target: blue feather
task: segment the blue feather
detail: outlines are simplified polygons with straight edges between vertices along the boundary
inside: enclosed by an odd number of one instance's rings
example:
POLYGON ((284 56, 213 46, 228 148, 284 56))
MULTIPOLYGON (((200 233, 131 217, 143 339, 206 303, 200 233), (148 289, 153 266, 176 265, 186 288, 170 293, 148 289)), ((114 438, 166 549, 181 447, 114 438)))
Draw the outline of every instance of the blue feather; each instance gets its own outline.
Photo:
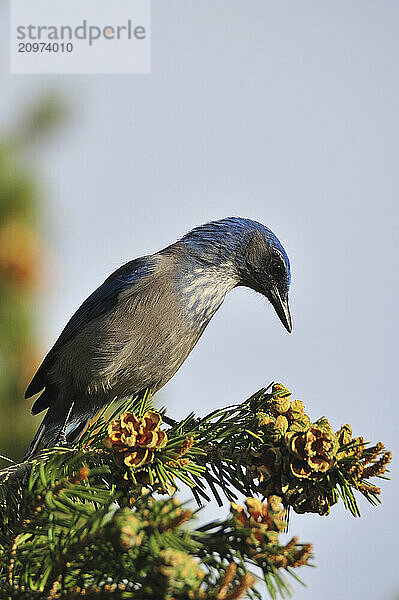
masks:
POLYGON ((190 250, 196 254, 201 256, 202 260, 211 263, 215 265, 219 264, 231 256, 237 249, 237 247, 246 243, 250 235, 257 231, 262 234, 267 244, 279 251, 283 258, 286 265, 288 280, 288 284, 290 284, 291 275, 289 258, 285 250, 277 236, 268 228, 259 222, 249 219, 238 217, 229 217, 217 221, 213 221, 195 228, 184 236, 181 240, 186 246, 190 250))

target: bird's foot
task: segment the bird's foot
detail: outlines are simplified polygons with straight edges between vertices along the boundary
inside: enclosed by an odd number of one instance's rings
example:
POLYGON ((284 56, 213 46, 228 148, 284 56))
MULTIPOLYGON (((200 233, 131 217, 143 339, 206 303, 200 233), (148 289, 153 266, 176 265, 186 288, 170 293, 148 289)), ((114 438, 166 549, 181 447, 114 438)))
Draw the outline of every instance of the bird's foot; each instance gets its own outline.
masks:
POLYGON ((59 438, 58 437, 57 445, 60 446, 69 446, 70 444, 67 439, 66 436, 65 431, 62 431, 59 438))
POLYGON ((68 448, 72 448, 74 447, 74 443, 70 441, 67 440, 66 436, 65 431, 62 431, 55 445, 59 447, 68 448))
POLYGON ((74 407, 74 402, 72 402, 66 417, 61 431, 58 440, 58 445, 63 446, 67 446, 71 445, 68 441, 66 435, 68 423, 74 407))

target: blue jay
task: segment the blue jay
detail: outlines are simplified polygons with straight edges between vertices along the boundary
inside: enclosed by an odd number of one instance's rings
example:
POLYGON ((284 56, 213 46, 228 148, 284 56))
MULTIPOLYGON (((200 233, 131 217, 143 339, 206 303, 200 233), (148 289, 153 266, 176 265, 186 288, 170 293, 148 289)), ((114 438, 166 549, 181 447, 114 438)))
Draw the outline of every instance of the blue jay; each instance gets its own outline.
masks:
POLYGON ((107 278, 83 303, 69 321, 37 371, 26 391, 26 399, 42 391, 32 406, 32 414, 48 409, 25 458, 30 458, 42 449, 64 442, 73 443, 78 440, 88 421, 102 408, 113 400, 143 394, 148 388, 154 393, 165 385, 184 362, 229 291, 238 286, 246 286, 264 295, 271 303, 286 329, 291 333, 292 327, 288 299, 290 280, 290 263, 284 248, 272 231, 260 223, 245 218, 231 217, 198 226, 173 244, 154 254, 141 257, 123 265, 107 278))

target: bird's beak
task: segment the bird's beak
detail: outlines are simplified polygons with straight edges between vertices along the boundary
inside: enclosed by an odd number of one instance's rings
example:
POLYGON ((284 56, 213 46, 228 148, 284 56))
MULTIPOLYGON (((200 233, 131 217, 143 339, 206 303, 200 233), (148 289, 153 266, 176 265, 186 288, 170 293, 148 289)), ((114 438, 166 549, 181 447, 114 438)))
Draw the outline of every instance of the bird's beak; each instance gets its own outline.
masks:
POLYGON ((288 296, 283 300, 276 285, 271 290, 270 296, 270 300, 276 312, 282 323, 289 333, 293 332, 292 331, 292 321, 288 301, 288 296))

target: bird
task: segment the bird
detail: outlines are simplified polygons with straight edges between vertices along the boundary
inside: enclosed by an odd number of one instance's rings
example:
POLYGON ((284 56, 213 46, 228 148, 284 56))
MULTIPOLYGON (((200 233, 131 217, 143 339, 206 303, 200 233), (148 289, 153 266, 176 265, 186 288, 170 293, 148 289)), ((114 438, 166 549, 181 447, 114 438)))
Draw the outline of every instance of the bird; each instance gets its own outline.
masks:
POLYGON ((115 400, 157 392, 174 376, 196 344, 228 293, 235 287, 245 286, 261 294, 269 300, 285 328, 291 334, 292 326, 288 297, 291 278, 290 261, 279 239, 269 228, 254 220, 240 217, 228 217, 195 227, 176 242, 155 253, 127 262, 110 275, 77 309, 44 359, 26 390, 25 398, 41 393, 32 406, 32 415, 47 411, 23 460, 34 458, 41 450, 63 443, 76 444, 90 420, 103 408, 115 400))

